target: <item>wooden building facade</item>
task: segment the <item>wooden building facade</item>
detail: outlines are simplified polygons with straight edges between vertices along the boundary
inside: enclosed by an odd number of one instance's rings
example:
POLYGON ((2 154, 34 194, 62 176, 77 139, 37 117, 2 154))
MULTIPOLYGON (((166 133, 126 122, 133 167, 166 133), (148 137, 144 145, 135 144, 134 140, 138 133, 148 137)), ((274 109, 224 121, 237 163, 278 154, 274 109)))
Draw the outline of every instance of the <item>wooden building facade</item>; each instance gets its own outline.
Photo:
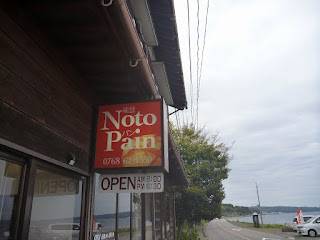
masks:
MULTIPOLYGON (((99 175, 94 168, 94 150, 97 107, 101 105, 144 101, 162 98, 168 106, 181 110, 187 107, 173 4, 172 0, 113 0, 108 1, 92 0, 35 0, 27 1, 0 1, 0 217, 0 239, 160 239, 175 239, 174 195, 171 187, 175 185, 188 187, 188 179, 182 162, 172 137, 169 131, 169 171, 165 173, 165 188, 163 193, 114 193, 99 195, 96 184, 99 175)), ((128 170, 111 169, 110 174, 124 173, 128 170)))

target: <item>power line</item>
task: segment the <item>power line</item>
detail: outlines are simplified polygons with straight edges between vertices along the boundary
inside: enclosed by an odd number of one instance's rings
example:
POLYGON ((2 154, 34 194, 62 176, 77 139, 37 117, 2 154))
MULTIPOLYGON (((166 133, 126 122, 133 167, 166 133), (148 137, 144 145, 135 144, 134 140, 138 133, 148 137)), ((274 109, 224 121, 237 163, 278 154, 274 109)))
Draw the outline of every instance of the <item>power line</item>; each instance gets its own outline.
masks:
POLYGON ((182 111, 181 114, 182 116, 182 120, 183 126, 186 126, 186 119, 185 121, 186 115, 184 111, 182 111))
MULTIPOLYGON (((196 55, 197 59, 196 68, 196 77, 193 73, 192 57, 191 38, 191 34, 190 9, 192 9, 190 5, 189 0, 187 0, 188 25, 188 33, 189 55, 189 61, 190 83, 190 107, 191 121, 197 128, 199 121, 199 106, 200 90, 202 74, 204 53, 206 42, 207 28, 208 24, 209 2, 211 0, 207 0, 207 5, 206 10, 205 21, 204 32, 202 49, 201 50, 200 39, 200 0, 197 0, 197 13, 196 11, 197 19, 197 29, 196 27, 197 35, 197 47, 196 51, 197 51, 196 55), (196 79, 195 84, 193 81, 195 76, 196 79), (195 89, 195 95, 193 94, 195 89)), ((183 117, 186 117, 186 121, 188 121, 188 117, 187 117, 186 113, 182 113, 182 118, 183 117)), ((185 119, 181 119, 184 125, 185 119)), ((179 116, 181 117, 180 113, 179 116)))
POLYGON ((198 84, 197 87, 197 119, 196 126, 198 126, 198 122, 199 106, 200 87, 201 85, 200 86, 202 75, 203 59, 205 46, 206 40, 207 27, 209 7, 209 3, 210 1, 208 0, 207 3, 206 15, 205 20, 204 34, 203 41, 203 45, 201 54, 200 71, 200 72, 197 84, 198 84))
POLYGON ((199 0, 197 0, 197 73, 196 90, 196 97, 197 95, 196 106, 195 122, 195 126, 197 126, 198 118, 198 109, 199 105, 198 101, 199 97, 199 64, 199 40, 200 36, 199 31, 200 18, 199 15, 200 7, 199 0))
MULTIPOLYGON (((200 70, 200 80, 202 76, 202 72, 203 58, 204 52, 206 40, 207 27, 207 23, 208 15, 209 5, 210 1, 208 0, 207 3, 206 19, 205 22, 205 29, 204 36, 203 45, 201 57, 200 70)), ((200 87, 200 81, 199 83, 199 89, 200 87)))
POLYGON ((180 111, 178 112, 179 126, 179 130, 183 129, 182 128, 182 125, 181 120, 180 111))
POLYGON ((189 4, 189 0, 187 0, 187 4, 188 18, 188 32, 189 50, 189 62, 190 80, 190 101, 191 117, 193 120, 193 88, 192 73, 192 69, 191 50, 191 45, 190 28, 190 15, 189 4))

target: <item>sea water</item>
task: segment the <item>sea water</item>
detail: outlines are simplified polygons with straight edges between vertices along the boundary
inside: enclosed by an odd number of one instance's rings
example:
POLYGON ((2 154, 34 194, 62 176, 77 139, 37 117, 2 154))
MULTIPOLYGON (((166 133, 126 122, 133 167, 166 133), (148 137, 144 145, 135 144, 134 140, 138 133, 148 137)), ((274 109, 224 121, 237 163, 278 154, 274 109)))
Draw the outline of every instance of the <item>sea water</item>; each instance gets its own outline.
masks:
MULTIPOLYGON (((293 221, 294 217, 298 214, 294 213, 278 213, 270 214, 272 213, 268 214, 264 214, 262 215, 263 223, 268 224, 280 224, 290 226, 292 226, 293 221)), ((248 222, 253 223, 253 218, 251 214, 250 216, 238 217, 229 217, 231 218, 226 217, 227 220, 237 221, 237 220, 241 222, 248 222)), ((315 216, 320 215, 320 212, 303 212, 303 215, 313 215, 315 216)), ((259 214, 259 221, 261 225, 261 218, 259 214)))

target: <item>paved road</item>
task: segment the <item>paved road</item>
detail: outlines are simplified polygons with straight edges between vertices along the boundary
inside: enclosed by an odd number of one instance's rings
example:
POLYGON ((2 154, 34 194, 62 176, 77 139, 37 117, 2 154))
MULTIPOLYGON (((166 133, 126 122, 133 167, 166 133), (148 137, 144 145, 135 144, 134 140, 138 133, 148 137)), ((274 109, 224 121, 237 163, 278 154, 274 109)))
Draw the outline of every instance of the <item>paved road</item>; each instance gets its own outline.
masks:
MULTIPOLYGON (((299 236, 294 233, 282 233, 276 234, 270 233, 266 233, 249 229, 237 227, 234 225, 229 223, 225 220, 215 219, 205 226, 201 232, 200 231, 201 240, 268 240, 297 239, 295 240, 301 239, 306 240, 310 237, 305 237, 299 236)), ((314 240, 320 240, 317 236, 314 240)))

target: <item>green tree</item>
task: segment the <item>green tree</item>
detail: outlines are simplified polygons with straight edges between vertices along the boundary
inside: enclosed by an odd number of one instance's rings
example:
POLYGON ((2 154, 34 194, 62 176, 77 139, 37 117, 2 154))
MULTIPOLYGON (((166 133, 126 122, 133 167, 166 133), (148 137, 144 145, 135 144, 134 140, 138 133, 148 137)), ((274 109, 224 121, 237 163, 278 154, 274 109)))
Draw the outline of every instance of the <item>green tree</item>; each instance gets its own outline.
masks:
POLYGON ((221 217, 221 203, 225 196, 222 180, 226 179, 230 170, 227 166, 230 160, 229 152, 230 146, 220 142, 218 134, 210 134, 205 132, 204 128, 197 129, 191 124, 178 129, 171 125, 173 135, 178 149, 182 158, 191 183, 189 189, 177 189, 176 194, 176 207, 177 225, 180 233, 182 223, 187 222, 190 226, 203 220, 210 220, 216 217, 221 217))
POLYGON ((253 213, 252 209, 251 209, 247 207, 239 206, 234 206, 231 204, 222 204, 222 212, 223 216, 227 216, 229 217, 245 215, 251 215, 253 213))

